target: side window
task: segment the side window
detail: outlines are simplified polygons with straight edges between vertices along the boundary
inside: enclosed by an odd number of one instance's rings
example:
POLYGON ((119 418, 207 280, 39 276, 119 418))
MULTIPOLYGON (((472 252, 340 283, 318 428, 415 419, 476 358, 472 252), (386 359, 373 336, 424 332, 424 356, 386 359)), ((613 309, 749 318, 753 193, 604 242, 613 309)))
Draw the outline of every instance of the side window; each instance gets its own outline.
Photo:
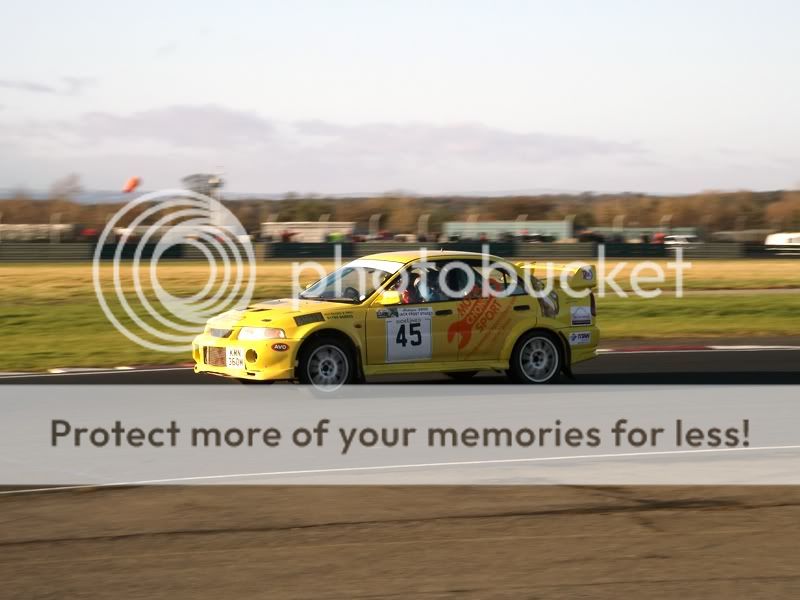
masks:
POLYGON ((451 299, 443 293, 440 282, 444 276, 440 268, 442 264, 429 262, 421 264, 413 264, 398 276, 397 280, 391 288, 399 293, 401 304, 423 304, 447 301, 451 299))
POLYGON ((401 274, 391 288, 399 293, 402 304, 422 304, 478 298, 484 295, 489 296, 493 294, 512 295, 526 295, 525 286, 514 273, 502 268, 484 266, 480 260, 437 260, 412 265, 406 269, 405 275, 401 274))
POLYGON ((480 295, 480 290, 481 280, 479 275, 472 266, 462 261, 448 261, 441 264, 440 273, 440 287, 443 294, 448 300, 461 300, 468 297, 472 297, 480 295))
POLYGON ((478 275, 478 284, 481 285, 481 295, 501 294, 504 296, 510 296, 523 295, 527 293, 525 289, 524 284, 510 265, 506 268, 499 268, 490 266, 486 266, 481 263, 473 265, 478 275))
POLYGON ((482 277, 472 266, 461 261, 440 260, 413 264, 405 270, 405 276, 401 274, 391 288, 399 292, 401 304, 422 304, 460 300, 469 297, 480 296, 482 277))
POLYGON ((477 266, 475 268, 480 277, 482 283, 486 285, 486 289, 480 288, 483 295, 491 294, 492 292, 499 293, 505 292, 511 286, 516 287, 516 277, 512 277, 509 273, 502 269, 490 267, 477 266))

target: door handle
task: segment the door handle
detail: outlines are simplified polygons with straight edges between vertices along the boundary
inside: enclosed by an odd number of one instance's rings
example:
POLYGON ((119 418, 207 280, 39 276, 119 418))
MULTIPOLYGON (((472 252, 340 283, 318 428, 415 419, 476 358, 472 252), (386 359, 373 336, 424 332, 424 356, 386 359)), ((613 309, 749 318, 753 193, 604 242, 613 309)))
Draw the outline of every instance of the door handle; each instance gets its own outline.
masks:
POLYGON ((514 306, 513 310, 518 311, 525 311, 530 310, 530 306, 528 305, 516 305, 518 306, 514 306))
POLYGON ((444 309, 442 310, 437 310, 434 315, 440 316, 444 316, 453 314, 451 309, 444 309))

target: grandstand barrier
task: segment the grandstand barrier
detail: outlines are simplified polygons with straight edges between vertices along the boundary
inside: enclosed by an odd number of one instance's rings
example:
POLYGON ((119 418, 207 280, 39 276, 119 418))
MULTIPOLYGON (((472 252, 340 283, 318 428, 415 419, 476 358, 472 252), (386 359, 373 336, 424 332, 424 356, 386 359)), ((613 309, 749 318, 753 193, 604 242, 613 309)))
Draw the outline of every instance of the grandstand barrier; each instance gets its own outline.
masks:
MULTIPOLYGON (((266 245, 264 256, 271 259, 335 258, 337 245, 340 250, 340 257, 349 259, 373 254, 389 252, 403 252, 425 248, 431 252, 441 250, 481 252, 484 245, 480 242, 437 243, 433 242, 412 243, 394 242, 368 242, 335 244, 329 243, 278 242, 266 245)), ((514 249, 514 243, 489 243, 489 253, 508 256, 514 249)))
POLYGON ((285 243, 280 242, 265 245, 265 250, 261 256, 271 259, 305 259, 310 258, 331 259, 335 257, 338 245, 342 258, 351 258, 354 256, 353 243, 344 243, 340 244, 326 243, 313 243, 309 242, 285 243))
MULTIPOLYGON (((663 244, 647 244, 615 243, 607 243, 603 245, 606 258, 646 258, 657 259, 669 256, 667 249, 663 244)), ((598 250, 599 244, 594 244, 595 247, 594 256, 598 256, 598 250)))
POLYGON ((524 259, 552 261, 553 260, 590 260, 596 257, 597 247, 595 243, 575 243, 571 244, 561 243, 516 243, 512 249, 507 253, 500 256, 524 259))
POLYGON ((0 262, 11 263, 86 262, 91 261, 94 248, 94 244, 88 243, 68 243, 58 244, 27 242, 0 242, 0 262))
MULTIPOLYGON (((481 252, 487 244, 489 253, 506 258, 549 261, 592 260, 597 258, 599 245, 595 243, 556 243, 500 242, 489 243, 463 242, 443 243, 362 242, 341 244, 341 258, 345 260, 376 253, 415 250, 423 246, 432 252, 440 250, 481 252)), ((0 247, 0 262, 6 263, 91 262, 95 253, 96 244, 80 242, 54 244, 30 242, 1 242, 0 247)), ((800 246, 766 246, 762 244, 721 242, 695 245, 684 250, 684 257, 688 259, 785 259, 800 258, 800 246)), ((258 242, 253 244, 254 255, 257 260, 292 260, 331 259, 335 258, 336 246, 330 243, 268 243, 258 242)), ((605 244, 605 256, 610 259, 668 259, 674 256, 674 251, 667 246, 655 244, 612 244, 605 244)), ((201 250, 189 245, 176 245, 167 249, 159 258, 165 260, 206 261, 207 257, 201 250)), ((112 260, 117 250, 115 243, 102 246, 100 254, 102 260, 112 260)), ((123 247, 120 255, 123 260, 131 260, 138 246, 132 243, 123 247)), ((142 247, 140 257, 146 260, 152 258, 157 244, 148 244, 142 247)), ((246 256, 241 248, 242 257, 246 256)))
MULTIPOLYGON (((156 243, 150 244, 143 244, 132 243, 122 245, 119 249, 119 258, 125 260, 133 259, 138 252, 140 259, 149 259, 153 257, 155 251, 158 246, 156 243)), ((184 246, 178 244, 166 247, 159 257, 159 260, 168 259, 181 259, 184 255, 184 246)), ((101 260, 112 260, 117 256, 118 244, 106 244, 101 247, 99 255, 101 260)))
MULTIPOLYGON (((684 257, 688 259, 736 259, 744 257, 744 244, 736 243, 728 243, 722 242, 716 243, 711 243, 692 245, 684 251, 684 257)), ((674 255, 674 252, 670 252, 669 255, 674 255)))
POLYGON ((441 251, 481 252, 487 247, 490 254, 501 256, 509 256, 514 252, 515 244, 507 242, 482 242, 478 241, 444 242, 415 242, 411 243, 395 242, 384 242, 373 241, 355 244, 355 256, 363 256, 371 254, 389 252, 406 252, 423 248, 430 252, 441 251))
POLYGON ((750 243, 746 243, 742 245, 743 256, 746 258, 760 259, 781 258, 796 258, 800 257, 800 246, 795 245, 791 246, 779 246, 773 245, 767 246, 762 244, 750 243))
MULTIPOLYGON (((208 257, 201 249, 193 245, 187 245, 182 246, 182 260, 201 261, 207 261, 208 257)), ((256 261, 264 258, 268 258, 265 247, 267 245, 262 242, 252 243, 253 255, 256 261)), ((244 247, 237 244, 237 250, 242 261, 245 261, 247 255, 244 247)), ((229 248, 227 254, 229 260, 236 261, 236 257, 229 248)), ((211 256, 218 256, 218 252, 210 248, 211 256)))

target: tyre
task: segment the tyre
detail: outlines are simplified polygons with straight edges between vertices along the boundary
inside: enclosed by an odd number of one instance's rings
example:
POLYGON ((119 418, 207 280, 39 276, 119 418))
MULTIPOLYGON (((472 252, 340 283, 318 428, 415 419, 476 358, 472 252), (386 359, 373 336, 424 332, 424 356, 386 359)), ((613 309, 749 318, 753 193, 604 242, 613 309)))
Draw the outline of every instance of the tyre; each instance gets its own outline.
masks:
POLYGON ((336 338, 321 337, 308 343, 302 348, 298 368, 298 378, 300 383, 310 385, 323 390, 332 391, 345 384, 353 382, 356 377, 355 366, 351 350, 336 338))
POLYGON ((511 356, 508 374, 515 383, 536 384, 543 384, 550 383, 557 379, 562 368, 563 358, 563 347, 556 336, 544 331, 533 331, 525 334, 517 341, 511 356))
POLYGON ((445 374, 452 379, 457 382, 465 382, 467 381, 476 375, 478 371, 456 371, 454 372, 446 372, 445 374))

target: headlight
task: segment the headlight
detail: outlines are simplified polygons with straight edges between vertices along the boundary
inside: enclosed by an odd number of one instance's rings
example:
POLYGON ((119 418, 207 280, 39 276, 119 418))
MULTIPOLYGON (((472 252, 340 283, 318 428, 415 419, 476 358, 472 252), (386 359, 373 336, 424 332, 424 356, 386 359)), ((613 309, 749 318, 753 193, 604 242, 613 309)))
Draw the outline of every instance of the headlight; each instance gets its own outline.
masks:
POLYGON ((239 332, 238 337, 239 340, 261 340, 279 338, 286 338, 284 330, 276 328, 248 327, 242 327, 239 332))

